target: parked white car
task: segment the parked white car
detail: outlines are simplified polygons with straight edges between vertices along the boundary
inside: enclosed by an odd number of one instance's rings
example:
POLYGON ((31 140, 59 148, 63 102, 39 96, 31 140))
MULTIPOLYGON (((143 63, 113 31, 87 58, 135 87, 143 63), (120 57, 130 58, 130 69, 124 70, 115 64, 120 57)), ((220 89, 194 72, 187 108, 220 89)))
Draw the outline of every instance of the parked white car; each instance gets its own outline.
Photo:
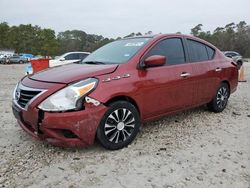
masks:
POLYGON ((49 67, 53 67, 57 66, 62 65, 73 63, 79 62, 83 60, 85 58, 91 53, 88 52, 70 52, 66 53, 60 56, 55 58, 55 59, 49 61, 49 67))

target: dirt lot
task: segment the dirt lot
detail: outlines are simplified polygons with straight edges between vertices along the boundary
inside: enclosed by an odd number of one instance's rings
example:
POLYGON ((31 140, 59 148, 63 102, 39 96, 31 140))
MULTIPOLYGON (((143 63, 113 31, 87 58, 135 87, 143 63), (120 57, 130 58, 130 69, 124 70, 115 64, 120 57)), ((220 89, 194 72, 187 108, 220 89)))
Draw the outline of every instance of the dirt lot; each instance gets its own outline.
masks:
POLYGON ((149 123, 145 124, 135 141, 127 148, 117 151, 107 151, 97 144, 87 149, 63 149, 51 146, 35 140, 26 134, 16 123, 11 111, 11 104, 12 90, 19 79, 24 75, 24 65, 0 65, 1 72, 0 77, 0 158, 0 187, 116 187, 165 187, 245 187, 250 187, 250 67, 250 63, 245 63, 248 83, 239 83, 238 91, 231 96, 227 109, 223 113, 217 114, 208 112, 206 108, 202 107, 149 123))

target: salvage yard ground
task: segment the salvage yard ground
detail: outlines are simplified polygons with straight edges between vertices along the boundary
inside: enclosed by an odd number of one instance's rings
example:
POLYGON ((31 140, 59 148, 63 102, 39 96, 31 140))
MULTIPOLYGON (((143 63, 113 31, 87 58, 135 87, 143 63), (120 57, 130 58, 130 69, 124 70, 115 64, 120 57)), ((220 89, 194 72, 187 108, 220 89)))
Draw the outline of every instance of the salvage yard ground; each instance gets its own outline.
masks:
POLYGON ((61 149, 35 140, 25 133, 16 123, 11 111, 12 90, 17 82, 24 74, 24 65, 0 65, 0 145, 0 187, 115 187, 128 187, 132 188, 147 187, 230 187, 245 188, 250 187, 250 63, 245 63, 246 83, 239 83, 238 90, 230 98, 228 106, 224 112, 217 114, 208 112, 205 106, 145 124, 135 141, 129 147, 116 151, 107 151, 97 144, 87 149, 61 149))

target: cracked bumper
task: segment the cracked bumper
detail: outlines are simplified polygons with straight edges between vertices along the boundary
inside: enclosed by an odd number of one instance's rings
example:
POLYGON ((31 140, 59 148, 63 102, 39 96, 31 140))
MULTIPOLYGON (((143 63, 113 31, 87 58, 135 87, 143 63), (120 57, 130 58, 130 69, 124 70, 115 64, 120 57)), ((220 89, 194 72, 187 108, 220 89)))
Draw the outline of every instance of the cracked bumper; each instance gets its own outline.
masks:
POLYGON ((25 131, 30 135, 39 140, 45 141, 53 145, 63 147, 86 147, 92 145, 94 142, 97 128, 103 116, 107 109, 107 107, 101 104, 99 106, 95 106, 91 104, 85 104, 85 110, 72 112, 58 113, 52 113, 44 112, 44 116, 42 120, 38 124, 38 109, 36 109, 25 111, 13 105, 13 112, 16 118, 18 123, 22 128, 25 131), (15 111, 19 110, 19 112, 15 111))

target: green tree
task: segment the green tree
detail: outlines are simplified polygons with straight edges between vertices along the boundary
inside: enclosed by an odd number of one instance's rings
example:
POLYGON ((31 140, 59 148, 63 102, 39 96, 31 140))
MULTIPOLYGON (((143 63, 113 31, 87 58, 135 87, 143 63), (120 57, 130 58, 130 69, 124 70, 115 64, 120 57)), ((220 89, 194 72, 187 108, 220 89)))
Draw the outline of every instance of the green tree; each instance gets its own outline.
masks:
POLYGON ((111 41, 113 41, 113 39, 104 38, 103 36, 99 35, 92 34, 88 34, 83 31, 77 30, 71 30, 73 31, 68 30, 64 32, 60 32, 57 37, 59 44, 61 54, 69 51, 87 51, 91 52, 103 45, 111 41))
POLYGON ((59 45, 57 39, 56 41, 55 31, 54 31, 50 29, 41 29, 43 30, 39 30, 38 37, 39 48, 37 53, 49 56, 53 56, 57 54, 59 50, 59 45))
POLYGON ((198 24, 198 25, 191 29, 191 33, 194 37, 195 36, 199 37, 200 32, 202 31, 202 27, 203 25, 202 24, 198 24))
POLYGON ((131 34, 125 36, 124 38, 134 37, 136 35, 133 31, 133 33, 129 33, 131 34))
POLYGON ((0 48, 11 48, 11 46, 9 42, 10 42, 9 37, 9 31, 10 29, 7 23, 5 22, 1 23, 0 24, 0 48))
POLYGON ((236 51, 242 54, 243 56, 250 57, 250 47, 249 49, 250 43, 250 28, 247 24, 246 22, 242 21, 237 24, 233 23, 233 22, 228 24, 223 27, 217 27, 213 32, 207 31, 206 32, 202 31, 202 24, 198 24, 198 25, 191 29, 191 34, 197 37, 201 38, 210 42, 222 50, 225 51, 229 50, 236 51))

